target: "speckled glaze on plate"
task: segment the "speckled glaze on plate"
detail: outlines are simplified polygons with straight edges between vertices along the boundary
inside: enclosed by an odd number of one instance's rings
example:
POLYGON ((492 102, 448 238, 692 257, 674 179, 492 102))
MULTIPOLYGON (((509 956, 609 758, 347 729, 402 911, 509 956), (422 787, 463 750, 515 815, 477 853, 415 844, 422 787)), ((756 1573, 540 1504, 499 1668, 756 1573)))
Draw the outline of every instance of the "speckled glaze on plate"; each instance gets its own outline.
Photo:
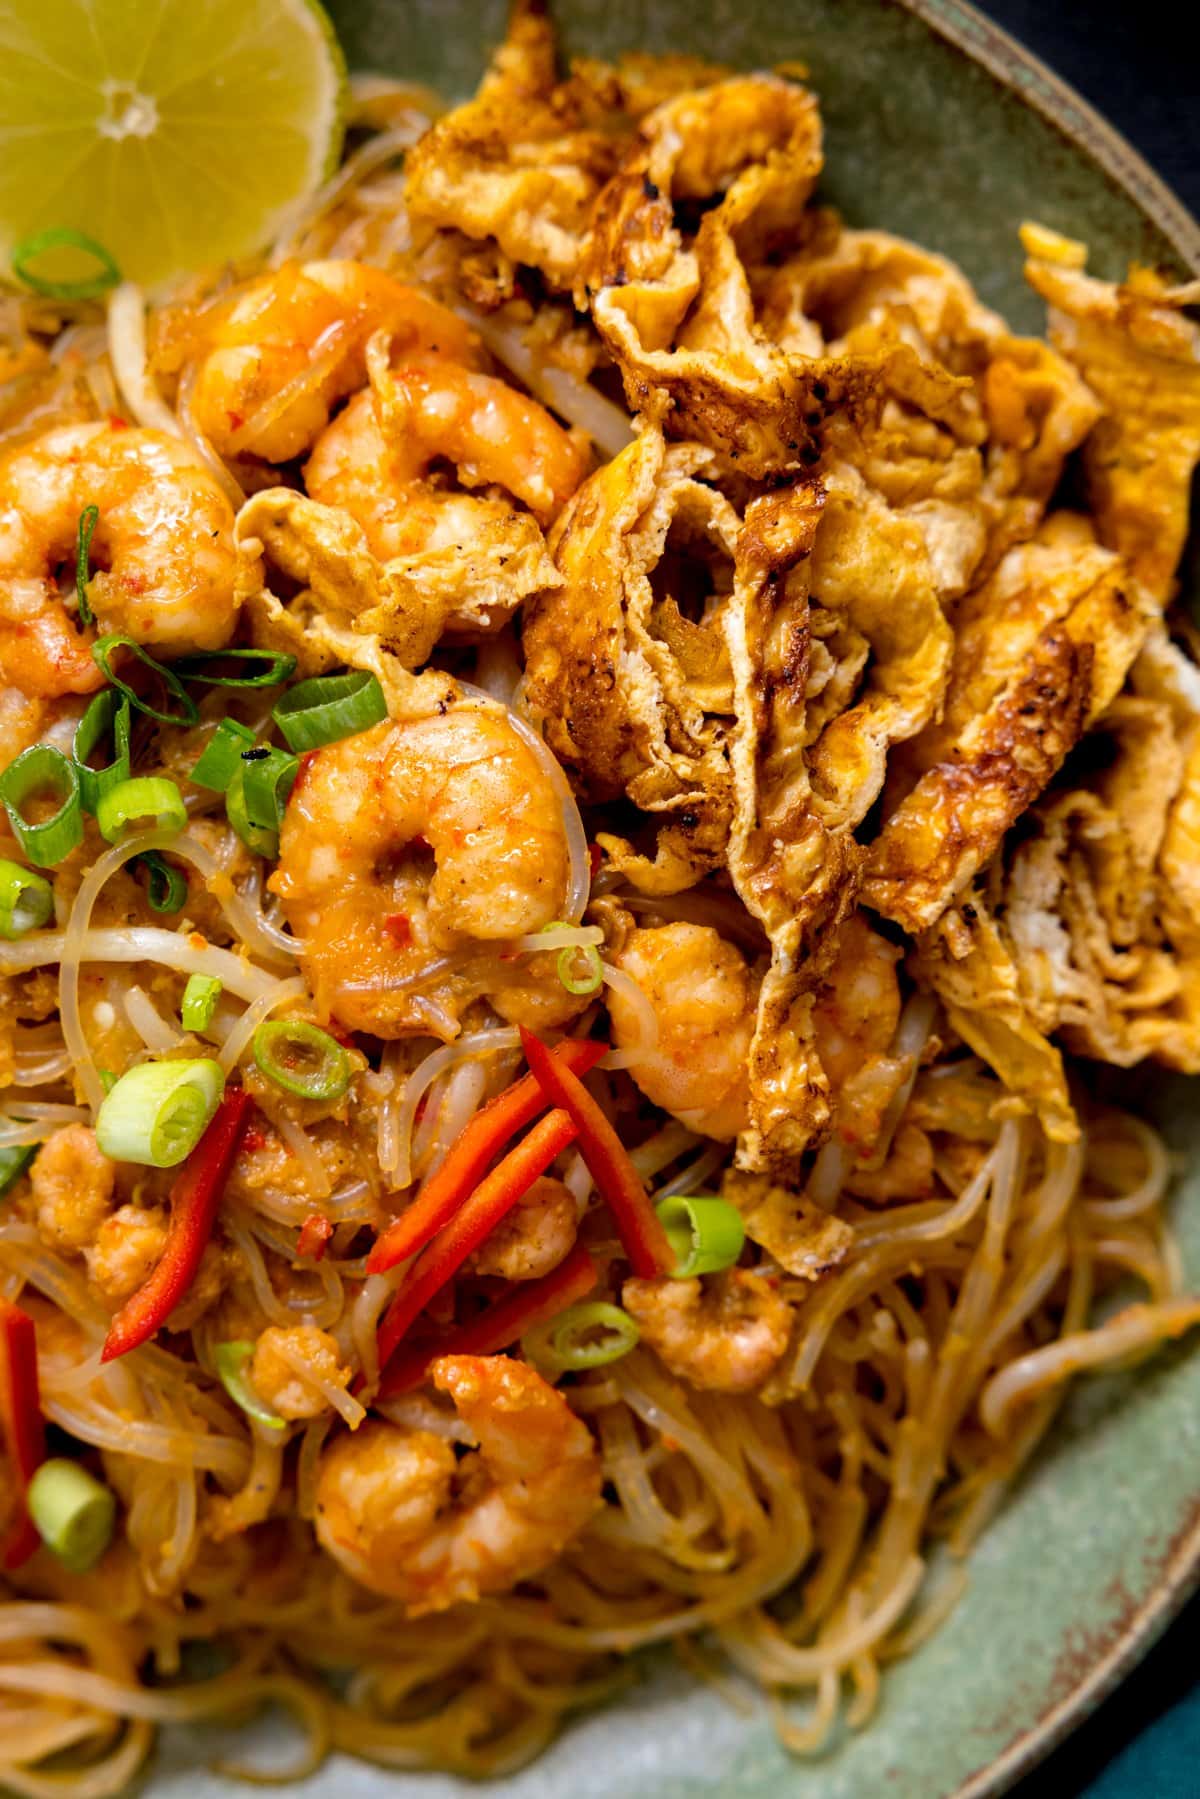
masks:
MULTIPOLYGON (((880 1708, 868 1731, 840 1739, 818 1763, 794 1762, 781 1751, 765 1717, 741 1718, 662 1657, 644 1663, 644 1677, 619 1703, 579 1719, 535 1766, 492 1787, 504 1799, 985 1799, 1002 1794, 1114 1686, 1200 1581, 1200 1355, 1184 1346, 1136 1372, 1078 1388, 1052 1437, 971 1560, 968 1593, 939 1635, 886 1676, 880 1708)), ((1016 226, 1028 215, 1090 242, 1092 271, 1112 278, 1135 260, 1200 274, 1200 228, 1133 151, 1081 99, 1013 41, 959 0, 553 0, 568 49, 604 55, 626 48, 693 51, 746 67, 799 58, 809 66, 827 121, 827 169, 821 192, 855 224, 886 226, 956 258, 985 298, 1025 330, 1041 329, 1041 305, 1023 289, 1016 226)), ((457 95, 469 91, 504 23, 505 0, 327 0, 353 67, 391 70, 457 95)), ((1200 1116, 1194 1084, 1132 1076, 1128 1103, 1147 1102, 1192 1171, 1179 1182, 1174 1214, 1186 1262, 1200 1280, 1200 1116)), ((309 1799, 461 1799, 474 1788, 444 1776, 388 1774, 339 1759, 293 1790, 309 1799)), ((156 1799, 230 1799, 230 1784, 203 1771, 215 1753, 212 1729, 168 1735, 149 1781, 156 1799)))

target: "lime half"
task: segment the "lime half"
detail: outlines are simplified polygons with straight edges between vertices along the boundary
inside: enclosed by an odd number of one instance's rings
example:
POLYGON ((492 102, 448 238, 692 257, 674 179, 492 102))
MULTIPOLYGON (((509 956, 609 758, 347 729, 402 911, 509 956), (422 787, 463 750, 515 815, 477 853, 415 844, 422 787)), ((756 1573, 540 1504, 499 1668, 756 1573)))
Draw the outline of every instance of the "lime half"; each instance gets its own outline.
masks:
MULTIPOLYGON (((344 112, 345 68, 329 19, 315 0, 0 0, 0 273, 10 275, 13 256, 32 242, 78 232, 104 247, 125 278, 152 286, 196 268, 251 252, 268 242, 293 205, 330 173, 338 157, 344 112)), ((37 275, 65 284, 96 275, 95 260, 60 241, 40 251, 37 275)))

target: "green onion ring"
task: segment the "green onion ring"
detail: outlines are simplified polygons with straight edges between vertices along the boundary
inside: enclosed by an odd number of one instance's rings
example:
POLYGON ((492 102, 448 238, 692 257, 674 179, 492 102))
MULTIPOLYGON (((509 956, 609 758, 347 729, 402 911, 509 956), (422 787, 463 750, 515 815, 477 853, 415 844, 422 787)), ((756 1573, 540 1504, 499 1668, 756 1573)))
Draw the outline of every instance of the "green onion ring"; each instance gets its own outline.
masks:
POLYGON ((283 810, 298 772, 298 758, 280 749, 260 747, 241 752, 239 764, 226 792, 226 816, 236 832, 254 853, 273 859, 279 855, 279 836, 283 810))
POLYGON ((628 1354, 637 1344, 640 1334, 635 1320, 621 1308, 606 1301, 589 1301, 570 1307, 527 1333, 521 1340, 522 1351, 532 1364, 555 1374, 571 1371, 581 1371, 606 1365, 628 1354))
POLYGON ((94 239, 82 232, 70 227, 52 227, 30 235, 15 246, 11 254, 11 267, 15 276, 33 291, 50 298, 68 300, 97 298, 122 281, 121 271, 108 250, 94 239), (101 266, 100 274, 89 278, 70 282, 54 281, 37 275, 27 265, 48 250, 63 247, 75 248, 93 257, 101 266))
POLYGON ((73 759, 79 775, 82 805, 85 811, 94 814, 102 794, 129 778, 131 770, 130 738, 131 734, 131 709, 129 700, 119 695, 115 689, 109 687, 94 696, 77 725, 72 746, 73 759), (92 767, 88 759, 111 728, 115 754, 112 762, 98 769, 92 767))
POLYGON ((216 1060, 201 1058, 140 1063, 126 1072, 103 1099, 96 1118, 96 1140, 102 1152, 114 1160, 161 1168, 172 1167, 183 1161, 199 1141, 220 1104, 226 1077, 216 1060))
POLYGON ((178 912, 187 901, 189 892, 187 878, 180 870, 171 864, 157 851, 147 850, 135 858, 135 865, 143 866, 148 872, 147 898, 152 909, 157 913, 170 914, 178 912))
POLYGON ((265 1076, 284 1091, 303 1098, 331 1101, 341 1098, 350 1087, 351 1065, 346 1051, 331 1035, 313 1024, 300 1020, 271 1020, 259 1025, 252 1042, 255 1064, 265 1076))
POLYGON ((247 813, 254 823, 278 830, 282 821, 282 815, 298 773, 299 758, 281 749, 269 748, 262 755, 255 751, 243 752, 243 784, 247 813))
POLYGON ((292 750, 301 753, 356 734, 388 718, 387 702, 377 677, 369 671, 356 669, 338 675, 315 677, 300 682, 281 698, 273 710, 272 717, 292 750))
POLYGON ((27 1510, 43 1542, 70 1573, 86 1573, 99 1561, 113 1539, 117 1508, 114 1492, 78 1463, 64 1458, 53 1458, 43 1462, 31 1478, 26 1495, 27 1510))
POLYGON ((277 685, 287 680, 296 668, 297 659, 293 654, 252 648, 228 648, 220 650, 192 653, 176 662, 175 669, 181 679, 227 688, 254 689, 277 685), (261 674, 249 678, 202 672, 209 664, 226 660, 265 662, 267 666, 261 674))
POLYGON ((224 984, 215 977, 194 973, 189 978, 184 990, 181 1007, 181 1021, 185 1030, 192 1033, 204 1032, 211 1023, 224 984))
POLYGON ((48 922, 53 912, 53 891, 49 882, 42 876, 6 858, 0 858, 0 937, 13 942, 31 930, 39 928, 48 922))
POLYGON ((51 746, 37 743, 19 754, 0 775, 0 793, 12 830, 29 861, 40 867, 54 867, 75 849, 83 838, 81 785, 78 771, 69 759, 51 746), (38 792, 49 789, 61 799, 58 808, 50 818, 35 824, 27 823, 20 808, 38 792))
POLYGON ((91 540, 100 515, 98 506, 91 504, 81 512, 78 523, 76 555, 76 592, 80 619, 86 626, 94 622, 94 613, 90 603, 88 591, 91 540))
POLYGON ((0 1200, 5 1196, 25 1172, 33 1160, 40 1145, 23 1145, 25 1146, 0 1148, 0 1200))
POLYGON ((241 767, 240 758, 244 751, 254 745, 255 733, 234 718, 227 716, 220 720, 192 770, 190 779, 196 784, 215 792, 225 793, 241 767))
POLYGON ((243 843, 256 855, 272 860, 278 858, 280 846, 279 830, 275 827, 259 825, 250 818, 246 804, 244 788, 244 767, 239 758, 239 765, 226 790, 226 813, 229 823, 243 843))
POLYGON ((735 1264, 740 1256, 745 1238, 744 1222, 739 1210, 727 1201, 715 1196, 688 1196, 676 1195, 663 1200, 655 1209, 678 1261, 671 1278, 683 1279, 723 1270, 735 1264))
POLYGON ((102 834, 108 842, 117 842, 131 826, 161 830, 181 830, 187 825, 187 811, 178 785, 166 776, 142 776, 120 782, 101 795, 95 815, 102 834))
POLYGON ((159 663, 144 650, 135 639, 125 633, 110 633, 100 638, 91 646, 92 656, 108 681, 129 699, 135 707, 160 723, 171 725, 194 725, 200 720, 198 708, 172 670, 159 663), (127 649, 162 680, 167 689, 180 703, 181 711, 175 714, 160 711, 146 702, 111 667, 112 652, 118 648, 127 649))
POLYGON ((563 948, 559 953, 556 965, 559 980, 568 993, 579 996, 595 993, 603 983, 602 964, 597 946, 591 944, 563 948), (577 976, 573 971, 573 965, 580 956, 587 961, 588 972, 584 977, 577 976))
POLYGON ((250 1417, 271 1430, 280 1431, 286 1429, 286 1421, 270 1410, 259 1397, 251 1385, 246 1370, 247 1364, 253 1355, 255 1347, 253 1342, 246 1340, 232 1340, 219 1343, 214 1350, 214 1361, 217 1373, 229 1397, 250 1417))

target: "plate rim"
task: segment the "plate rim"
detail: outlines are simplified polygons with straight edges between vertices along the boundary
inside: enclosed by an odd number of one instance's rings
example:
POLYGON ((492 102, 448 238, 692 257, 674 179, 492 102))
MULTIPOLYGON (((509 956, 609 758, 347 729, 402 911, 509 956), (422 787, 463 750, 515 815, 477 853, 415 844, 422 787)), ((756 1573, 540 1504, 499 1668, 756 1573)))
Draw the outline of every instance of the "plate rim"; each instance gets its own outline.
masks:
MULTIPOLYGON (((1119 187, 1162 234, 1187 270, 1200 277, 1200 222, 1121 132, 1039 56, 965 0, 892 0, 1049 122, 1119 187)), ((1118 1622, 1111 1641, 1034 1723, 1020 1730, 1006 1746, 947 1795, 947 1799, 999 1799, 1069 1737, 1122 1682, 1200 1588, 1200 1480, 1186 1518, 1175 1534, 1141 1602, 1131 1606, 1118 1622)))
POLYGON ((1200 221, 1124 135, 1046 62, 967 0, 884 0, 884 4, 896 4, 922 21, 934 33, 984 69, 1019 100, 1042 116, 1119 186, 1168 241, 1184 266, 1200 277, 1200 221))

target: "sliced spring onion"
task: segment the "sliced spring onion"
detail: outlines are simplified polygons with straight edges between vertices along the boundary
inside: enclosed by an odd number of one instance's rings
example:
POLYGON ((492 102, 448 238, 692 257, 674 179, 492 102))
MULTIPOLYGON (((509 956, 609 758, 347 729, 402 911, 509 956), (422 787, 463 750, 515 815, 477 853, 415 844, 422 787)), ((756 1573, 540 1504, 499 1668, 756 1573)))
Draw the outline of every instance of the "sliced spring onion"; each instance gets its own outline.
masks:
POLYGON ((212 1020, 222 989, 222 983, 218 978, 195 973, 190 976, 185 987, 181 1007, 181 1021, 185 1030, 191 1032, 201 1032, 207 1029, 212 1020))
POLYGON ((125 1072, 101 1103, 96 1122, 96 1138, 101 1151, 113 1159, 162 1168, 171 1167, 184 1160, 199 1140, 216 1111, 224 1090, 225 1076, 218 1062, 210 1058, 145 1062, 125 1072))
POLYGON ((574 995, 586 995, 598 991, 603 982, 603 969, 599 952, 593 944, 561 949, 556 964, 559 979, 565 990, 574 995), (587 972, 579 972, 582 963, 587 972))
POLYGON ((282 821, 282 814, 298 774, 299 760, 295 755, 276 748, 269 748, 265 754, 243 753, 243 783, 247 812, 252 820, 278 829, 282 821))
POLYGON ((732 1266, 741 1254, 745 1237, 744 1221, 738 1209, 720 1197, 674 1195, 663 1201, 655 1208, 677 1259, 671 1278, 682 1279, 719 1271, 732 1266))
POLYGON ((352 1076, 348 1054, 329 1033, 306 1021, 285 1019, 264 1021, 255 1032, 253 1047, 255 1062, 264 1075, 283 1090, 301 1097, 322 1100, 337 1100, 347 1091, 352 1076))
POLYGON ((43 877, 6 858, 0 858, 0 936, 13 942, 30 930, 42 927, 50 918, 53 911, 53 891, 49 882, 43 877))
POLYGON ((187 813, 179 787, 172 779, 160 776, 143 776, 123 781, 101 795, 97 807, 96 818, 102 835, 110 842, 116 842, 131 826, 163 830, 181 830, 187 825, 187 813))
POLYGON ((606 1365, 626 1355, 636 1346, 640 1334, 636 1322, 625 1310, 609 1302, 593 1301, 573 1306, 530 1331, 521 1340, 522 1351, 530 1362, 553 1373, 584 1370, 606 1365))
POLYGON ((255 744, 255 732, 231 717, 227 716, 221 719, 192 770, 191 778, 194 783, 216 792, 225 793, 239 770, 241 754, 255 744))
POLYGON ((30 235, 13 248, 10 264, 14 275, 30 289, 47 297, 66 300, 98 298, 121 281, 121 271, 109 251, 94 239, 71 227, 51 227, 30 235), (48 250, 70 248, 84 253, 98 262, 99 270, 94 276, 72 281, 53 280, 37 274, 29 265, 48 250))
POLYGON ((86 626, 94 622, 94 613, 90 603, 88 591, 91 540, 99 517, 99 507, 93 504, 85 508, 79 515, 76 556, 76 592, 80 619, 86 626))
POLYGON ((352 670, 344 674, 311 678, 297 684, 275 706, 272 716, 293 752, 304 752, 358 733, 387 718, 387 703, 377 676, 368 671, 352 670))
POLYGON ((297 660, 293 654, 252 648, 235 648, 195 653, 180 659, 174 667, 182 679, 221 687, 254 689, 277 685, 287 680, 296 668, 297 660), (261 672, 251 676, 237 676, 219 672, 209 672, 213 665, 229 661, 256 661, 266 665, 261 672))
POLYGON ((271 860, 278 858, 280 845, 278 828, 259 824, 250 818, 246 803, 244 788, 244 767, 239 758, 239 764, 226 791, 226 813, 229 823, 242 841, 255 854, 271 860))
POLYGON ((18 1147, 7 1147, 0 1149, 0 1200, 4 1197, 30 1165, 37 1151, 38 1145, 27 1145, 18 1147))
POLYGON ((97 1071, 103 1092, 106 1095, 110 1093, 116 1085, 119 1077, 113 1071, 106 1069, 98 1069, 97 1071))
POLYGON ((75 731, 72 752, 80 783, 83 810, 94 814, 102 795, 131 776, 130 742, 131 728, 131 708, 129 700, 110 687, 97 694, 88 705, 75 731), (111 729, 115 754, 112 762, 98 769, 90 765, 89 758, 111 729))
POLYGON ((81 785, 75 765, 59 751, 48 745, 36 744, 19 754, 0 775, 0 792, 11 827, 27 858, 39 867, 54 867, 77 847, 83 836, 81 785), (27 823, 20 809, 35 795, 50 792, 61 801, 53 816, 36 824, 27 823))
POLYGON ((172 914, 179 911, 187 901, 189 891, 186 876, 156 851, 147 850, 135 859, 136 864, 145 868, 148 874, 148 901, 154 911, 161 914, 172 914))
POLYGON ((214 1359, 218 1376, 231 1399, 250 1417, 269 1429, 279 1431, 286 1429, 286 1421, 266 1407, 253 1388, 246 1373, 247 1364, 254 1352, 255 1345, 249 1340, 232 1340, 219 1343, 215 1348, 214 1359))
POLYGON ((169 725, 195 725, 199 719, 198 708, 172 670, 159 663, 144 650, 134 638, 124 633, 111 633, 97 640, 92 646, 92 656, 108 681, 130 700, 135 707, 157 721, 169 725), (127 649, 158 677, 169 693, 179 701, 180 711, 168 714, 152 706, 118 675, 114 673, 111 665, 113 652, 117 649, 127 649))
POLYGON ((29 1514, 44 1544, 71 1573, 85 1573, 96 1564, 112 1542, 116 1517, 116 1501, 113 1492, 80 1464, 62 1457, 44 1461, 29 1482, 26 1498, 29 1514))
POLYGON ((241 752, 239 768, 226 791, 226 810, 230 824, 254 853, 270 858, 278 857, 282 813, 298 772, 298 758, 284 751, 266 746, 241 752))

